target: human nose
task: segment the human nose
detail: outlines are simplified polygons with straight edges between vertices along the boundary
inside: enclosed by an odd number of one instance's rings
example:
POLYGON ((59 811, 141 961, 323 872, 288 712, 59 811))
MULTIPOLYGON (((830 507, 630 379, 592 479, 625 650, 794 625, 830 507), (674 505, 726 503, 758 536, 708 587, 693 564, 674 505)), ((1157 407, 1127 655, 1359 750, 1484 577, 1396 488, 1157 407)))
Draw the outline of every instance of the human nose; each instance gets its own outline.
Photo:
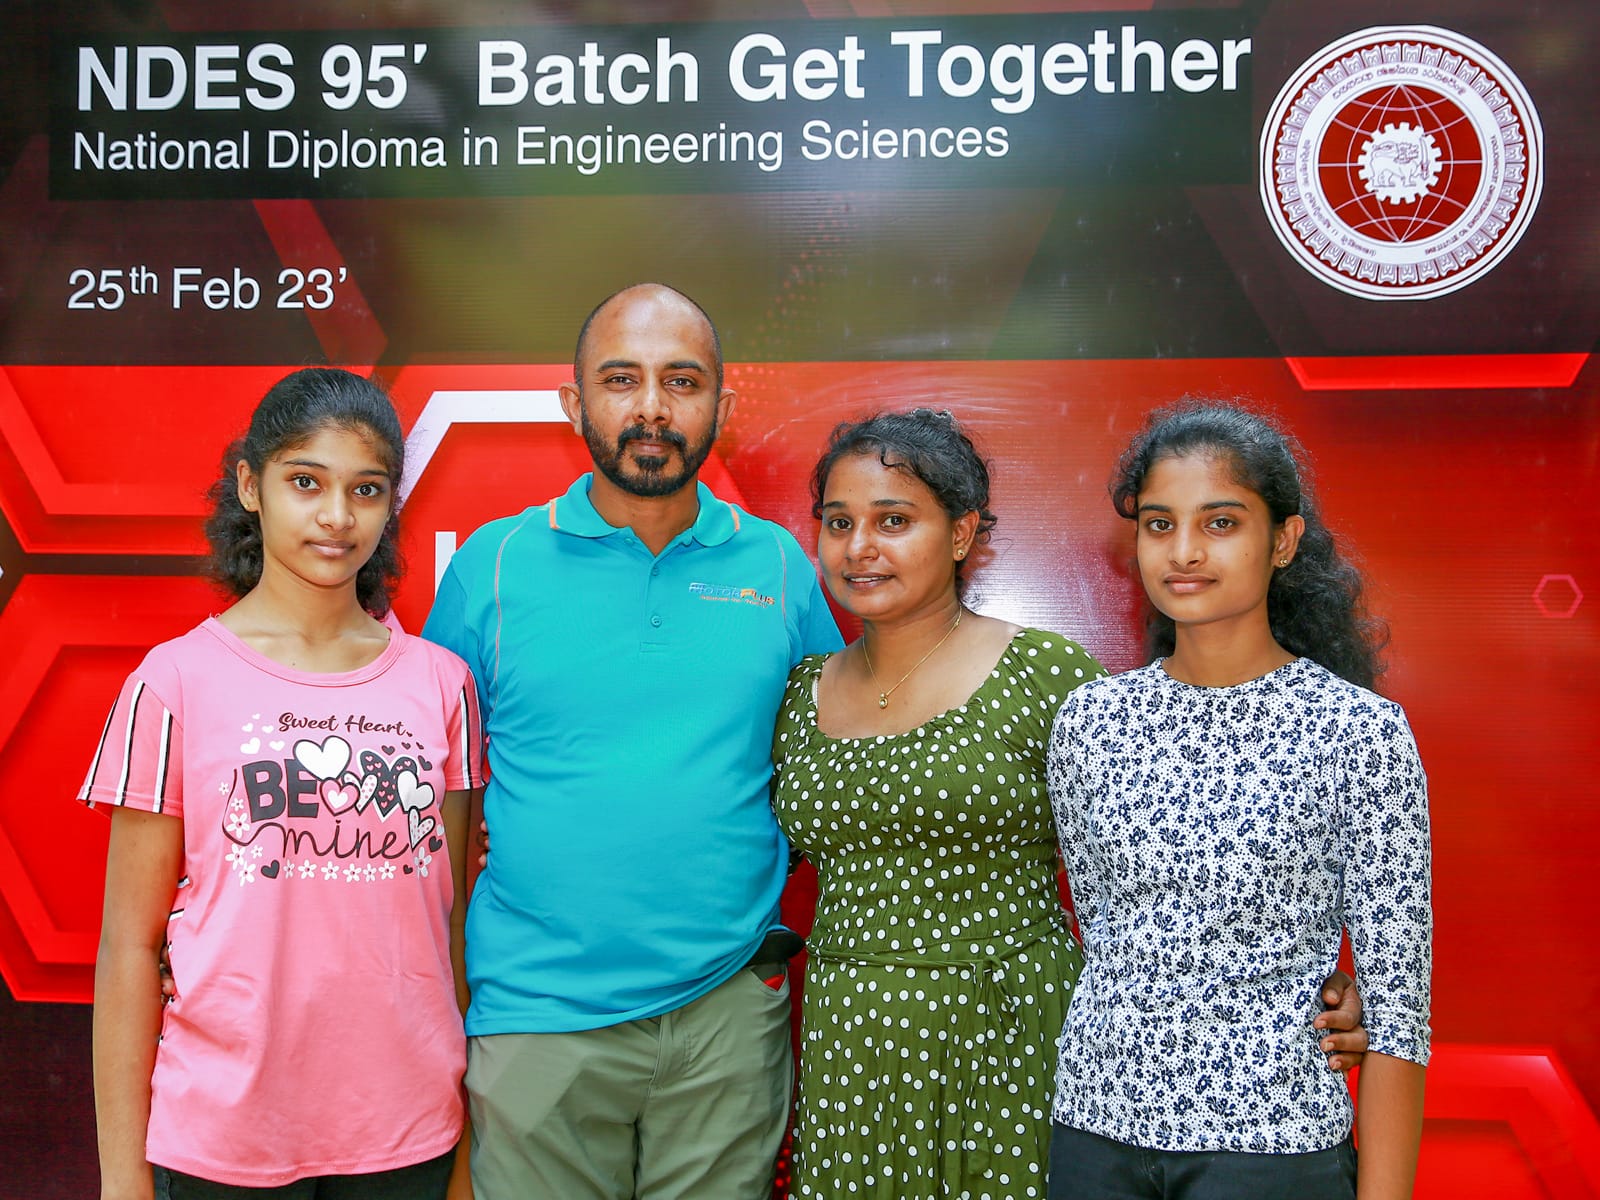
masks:
POLYGON ((327 528, 336 530, 349 527, 354 521, 353 511, 346 497, 339 491, 331 491, 324 494, 324 502, 319 508, 318 517, 319 523, 327 528))
POLYGON ((638 424, 663 423, 669 416, 668 398, 659 381, 647 377, 635 391, 634 396, 635 417, 638 424))
POLYGON ((1174 564, 1183 567, 1191 567, 1202 561, 1205 555, 1203 542, 1196 531, 1180 527, 1169 541, 1169 553, 1174 564))
POLYGON ((845 549, 847 558, 857 562, 877 556, 876 546, 871 527, 864 523, 858 523, 852 526, 846 538, 845 549))

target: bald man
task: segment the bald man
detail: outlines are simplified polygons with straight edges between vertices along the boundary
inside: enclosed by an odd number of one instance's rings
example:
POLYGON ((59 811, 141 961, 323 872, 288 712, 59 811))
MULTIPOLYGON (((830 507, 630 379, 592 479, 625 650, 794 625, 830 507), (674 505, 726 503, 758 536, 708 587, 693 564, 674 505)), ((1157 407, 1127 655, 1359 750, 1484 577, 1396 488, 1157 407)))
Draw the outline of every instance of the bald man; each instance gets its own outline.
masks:
POLYGON ((486 1200, 751 1199, 768 1196, 792 1092, 786 959, 800 944, 778 921, 788 853, 767 801, 772 729, 788 669, 805 654, 835 650, 842 644, 807 559, 790 533, 714 497, 697 476, 736 400, 724 385, 719 337, 703 309, 675 289, 645 283, 606 298, 584 323, 561 405, 595 464, 560 497, 482 527, 452 558, 423 634, 465 658, 478 680, 492 772, 484 803, 495 849, 472 897, 467 928, 469 1095, 474 1131, 472 1182, 486 1200))

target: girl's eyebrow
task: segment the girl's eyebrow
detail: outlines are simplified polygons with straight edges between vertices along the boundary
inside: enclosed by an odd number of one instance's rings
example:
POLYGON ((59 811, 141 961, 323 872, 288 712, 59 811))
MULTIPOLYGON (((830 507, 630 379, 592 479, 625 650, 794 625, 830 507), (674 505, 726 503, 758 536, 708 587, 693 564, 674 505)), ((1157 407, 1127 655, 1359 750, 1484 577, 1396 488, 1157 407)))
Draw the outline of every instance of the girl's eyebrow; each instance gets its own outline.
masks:
MULTIPOLYGON (((1225 508, 1247 509, 1247 505, 1241 501, 1229 499, 1222 499, 1203 503, 1199 507, 1201 511, 1206 511, 1225 508)), ((1136 510, 1139 514, 1147 511, 1154 512, 1169 513, 1173 511, 1171 506, 1153 503, 1140 504, 1136 510)))
MULTIPOLYGON (((907 499, 885 498, 871 502, 871 507, 879 509, 906 507, 915 507, 915 502, 907 499)), ((822 506, 825 510, 846 507, 845 502, 841 500, 825 502, 822 506)))
MULTIPOLYGON (((308 468, 322 470, 329 469, 326 464, 311 459, 293 458, 282 460, 283 466, 308 468)), ((388 478, 389 473, 381 468, 368 468, 357 472, 358 475, 375 476, 388 478)))

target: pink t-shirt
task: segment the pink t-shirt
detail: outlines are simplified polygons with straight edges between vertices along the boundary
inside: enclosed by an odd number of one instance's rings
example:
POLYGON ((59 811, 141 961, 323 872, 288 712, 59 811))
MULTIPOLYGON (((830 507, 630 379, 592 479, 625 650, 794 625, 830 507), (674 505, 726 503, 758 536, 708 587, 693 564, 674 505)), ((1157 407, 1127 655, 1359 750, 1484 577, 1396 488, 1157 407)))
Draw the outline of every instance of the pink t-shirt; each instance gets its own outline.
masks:
POLYGON ((213 618, 152 650, 125 685, 108 720, 79 799, 169 814, 184 821, 185 877, 177 883, 167 935, 177 998, 166 1007, 153 1078, 147 1154, 151 1162, 232 1186, 277 1186, 305 1176, 374 1172, 414 1164, 445 1153, 461 1134, 465 1044, 448 952, 452 878, 441 819, 443 793, 481 785, 481 729, 474 680, 456 655, 396 629, 379 659, 356 671, 330 675, 299 673, 259 655, 213 618))

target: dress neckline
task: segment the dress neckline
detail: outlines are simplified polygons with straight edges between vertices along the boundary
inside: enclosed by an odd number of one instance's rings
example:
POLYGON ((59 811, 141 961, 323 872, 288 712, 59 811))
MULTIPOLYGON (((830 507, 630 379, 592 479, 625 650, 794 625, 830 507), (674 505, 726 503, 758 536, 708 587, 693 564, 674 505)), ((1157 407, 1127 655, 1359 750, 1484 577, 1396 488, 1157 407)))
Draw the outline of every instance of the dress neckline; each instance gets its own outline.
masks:
POLYGON ((833 736, 821 731, 818 697, 822 668, 835 652, 818 657, 808 688, 804 688, 808 706, 808 721, 811 733, 825 742, 843 744, 879 743, 909 737, 938 724, 949 721, 967 710, 990 683, 1024 637, 1040 632, 1027 627, 1021 627, 1009 639, 993 664, 973 692, 961 703, 934 715, 915 726, 904 731, 853 736, 833 736))

